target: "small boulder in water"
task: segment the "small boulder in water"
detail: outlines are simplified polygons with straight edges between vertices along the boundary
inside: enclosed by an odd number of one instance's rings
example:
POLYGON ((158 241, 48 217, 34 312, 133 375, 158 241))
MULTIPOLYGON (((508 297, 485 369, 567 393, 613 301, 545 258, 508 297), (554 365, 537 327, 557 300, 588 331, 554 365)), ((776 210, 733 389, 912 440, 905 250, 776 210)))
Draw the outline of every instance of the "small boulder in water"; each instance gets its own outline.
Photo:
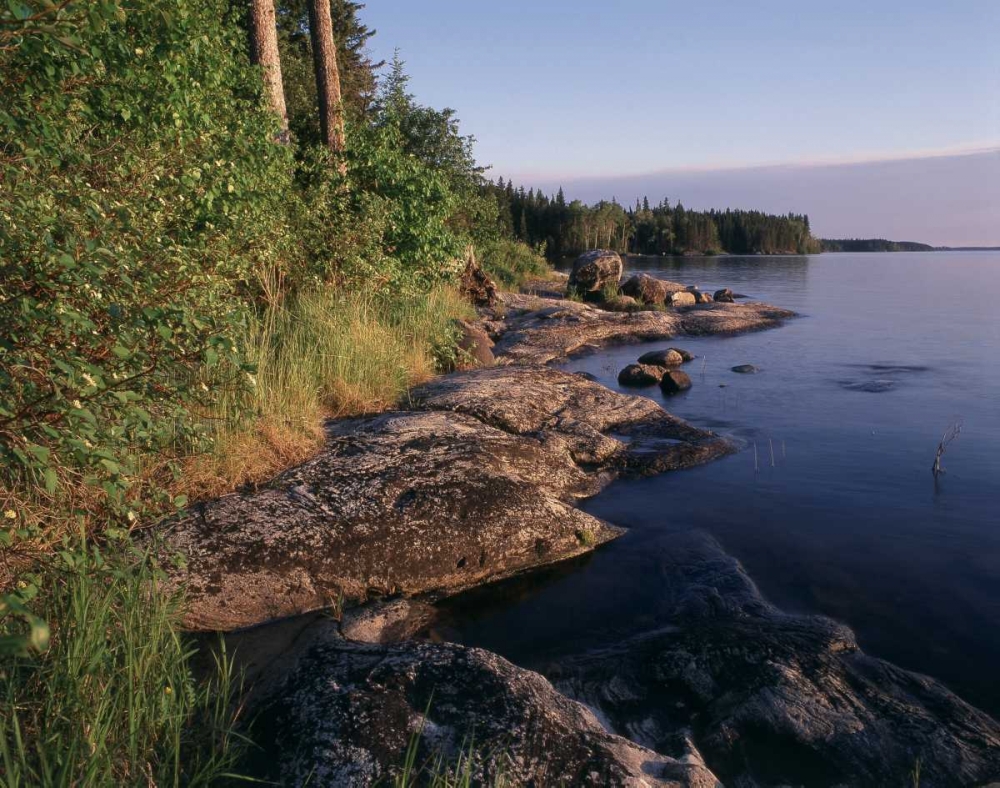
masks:
POLYGON ((759 370, 755 365, 748 364, 732 367, 732 371, 739 374, 757 374, 759 370))
POLYGON ((618 377, 619 384, 623 386, 638 387, 651 386, 659 383, 664 374, 664 368, 659 366, 642 364, 631 364, 621 371, 618 377))
POLYGON ((724 303, 734 303, 734 296, 733 291, 729 288, 723 288, 723 289, 716 291, 714 295, 714 301, 724 303))
POLYGON ((690 377, 684 372, 677 370, 670 370, 665 373, 660 381, 660 387, 665 394, 676 394, 688 390, 693 386, 690 377))
POLYGON ((648 365, 653 365, 661 367, 674 367, 679 366, 687 360, 690 360, 690 353, 686 359, 682 353, 675 349, 671 348, 666 350, 654 351, 642 355, 639 359, 639 364, 648 365))
POLYGON ((697 302, 695 295, 690 292, 684 291, 672 293, 669 298, 669 302, 673 307, 691 306, 695 305, 697 302))

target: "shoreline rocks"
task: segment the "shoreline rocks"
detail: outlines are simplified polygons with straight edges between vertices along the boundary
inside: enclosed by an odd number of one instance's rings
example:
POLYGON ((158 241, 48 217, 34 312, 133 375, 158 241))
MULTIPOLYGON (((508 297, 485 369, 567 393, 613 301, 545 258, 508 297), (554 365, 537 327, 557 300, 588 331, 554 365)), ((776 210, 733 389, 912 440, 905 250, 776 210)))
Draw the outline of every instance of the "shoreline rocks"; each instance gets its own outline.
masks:
POLYGON ((682 758, 666 757, 606 731, 588 708, 563 696, 541 675, 517 667, 491 652, 457 645, 409 642, 392 645, 363 644, 346 641, 329 622, 295 660, 293 667, 258 698, 251 711, 256 720, 251 734, 265 746, 250 753, 246 770, 273 784, 364 788, 376 784, 391 784, 412 744, 417 744, 417 766, 441 757, 449 764, 466 757, 473 785, 493 784, 499 776, 518 785, 641 786, 668 788, 715 788, 719 783, 694 753, 682 758))
POLYGON ((614 343, 632 343, 669 340, 682 335, 728 335, 776 327, 795 316, 794 312, 760 303, 732 304, 707 304, 682 310, 642 311, 631 313, 608 312, 591 305, 572 301, 517 294, 506 294, 504 317, 488 321, 493 330, 494 354, 504 363, 523 365, 546 365, 614 343))
POLYGON ((677 742, 691 742, 715 774, 728 785, 767 786, 789 785, 866 786, 903 784, 919 762, 922 787, 983 785, 1000 775, 1000 724, 933 681, 862 653, 850 628, 821 617, 787 615, 766 602, 743 568, 708 535, 690 532, 678 534, 670 551, 663 553, 661 613, 642 631, 592 653, 560 660, 550 672, 558 687, 599 711, 615 730, 658 752, 676 755, 677 742))
POLYGON ((620 473, 651 473, 701 463, 731 451, 730 443, 677 419, 646 398, 625 396, 575 375, 547 368, 493 367, 440 378, 412 391, 413 410, 330 422, 327 443, 315 458, 285 473, 263 488, 199 504, 159 527, 165 550, 185 554, 186 564, 172 574, 172 583, 186 585, 189 606, 183 622, 191 630, 233 630, 338 604, 350 605, 389 594, 445 594, 579 555, 622 534, 622 530, 578 510, 572 502, 595 493, 620 473))

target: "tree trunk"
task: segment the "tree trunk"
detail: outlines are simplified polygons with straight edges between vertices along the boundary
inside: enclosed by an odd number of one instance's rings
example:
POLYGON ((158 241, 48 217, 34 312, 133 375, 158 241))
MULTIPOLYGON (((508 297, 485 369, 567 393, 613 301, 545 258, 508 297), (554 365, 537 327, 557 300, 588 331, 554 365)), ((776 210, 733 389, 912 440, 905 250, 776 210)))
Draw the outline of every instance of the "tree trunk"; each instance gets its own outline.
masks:
POLYGON ((281 126, 280 139, 283 143, 288 141, 288 119, 283 87, 277 32, 275 10, 273 0, 251 0, 250 19, 250 49, 251 61, 262 68, 266 92, 271 109, 279 117, 281 126))
MULTIPOLYGON (((309 0, 310 28, 319 105, 321 129, 324 144, 337 155, 343 154, 345 143, 344 123, 342 107, 341 89, 329 0, 309 0)), ((345 172, 345 165, 341 161, 340 170, 345 172)))

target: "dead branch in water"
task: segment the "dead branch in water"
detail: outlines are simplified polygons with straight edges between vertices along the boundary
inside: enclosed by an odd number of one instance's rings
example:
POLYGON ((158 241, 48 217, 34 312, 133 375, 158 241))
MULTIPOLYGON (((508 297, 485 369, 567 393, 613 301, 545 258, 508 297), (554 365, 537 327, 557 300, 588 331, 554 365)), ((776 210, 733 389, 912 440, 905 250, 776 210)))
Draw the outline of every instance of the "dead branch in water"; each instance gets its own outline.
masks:
POLYGON ((958 438, 961 433, 963 424, 960 419, 949 426, 942 438, 937 449, 934 463, 932 467, 932 472, 936 479, 945 472, 941 464, 941 460, 947 448, 952 442, 958 438))

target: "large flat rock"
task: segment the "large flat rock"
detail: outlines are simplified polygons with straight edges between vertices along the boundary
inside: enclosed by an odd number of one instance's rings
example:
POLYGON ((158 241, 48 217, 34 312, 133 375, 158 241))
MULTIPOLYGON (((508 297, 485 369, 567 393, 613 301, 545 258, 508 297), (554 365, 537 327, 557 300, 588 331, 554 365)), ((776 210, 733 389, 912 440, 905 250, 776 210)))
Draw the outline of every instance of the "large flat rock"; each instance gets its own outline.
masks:
POLYGON ((506 310, 504 319, 491 324, 496 336, 495 356, 513 364, 546 364, 565 359, 575 354, 617 343, 665 340, 681 335, 733 334, 775 327, 796 314, 790 311, 759 303, 726 304, 722 303, 624 313, 606 311, 591 305, 572 301, 519 294, 504 294, 506 310))
POLYGON ((330 422, 327 443, 314 459, 285 473, 261 489, 231 495, 196 506, 158 529, 167 550, 185 555, 184 567, 173 571, 172 582, 186 586, 188 603, 184 624, 192 630, 230 630, 323 608, 394 594, 445 594, 585 553, 620 534, 622 530, 575 509, 574 500, 593 494, 622 471, 651 472, 705 461, 730 450, 727 442, 671 416, 649 400, 617 394, 581 377, 546 369, 484 369, 442 378, 413 393, 417 410, 330 422))
POLYGON ((518 668, 491 652, 456 645, 407 642, 388 646, 347 642, 328 623, 326 633, 312 632, 312 641, 285 674, 260 694, 250 713, 255 720, 251 736, 263 746, 247 766, 252 775, 280 785, 312 785, 321 788, 359 788, 392 783, 412 742, 420 742, 415 762, 419 765, 441 758, 448 764, 471 756, 469 772, 474 785, 493 785, 498 776, 510 785, 637 786, 716 788, 719 784, 693 751, 678 759, 661 755, 605 731, 587 708, 560 695, 542 675, 518 668))
POLYGON ((938 683, 862 653, 850 629, 822 617, 787 615, 768 605, 741 567, 707 536, 691 534, 678 536, 673 549, 663 557, 662 575, 667 581, 658 620, 648 629, 602 650, 563 661, 550 675, 559 678, 556 685, 600 711, 617 732, 668 756, 693 742, 709 767, 727 784, 746 786, 855 786, 902 785, 919 765, 921 787, 982 785, 1000 776, 1000 724, 964 702, 938 683))

